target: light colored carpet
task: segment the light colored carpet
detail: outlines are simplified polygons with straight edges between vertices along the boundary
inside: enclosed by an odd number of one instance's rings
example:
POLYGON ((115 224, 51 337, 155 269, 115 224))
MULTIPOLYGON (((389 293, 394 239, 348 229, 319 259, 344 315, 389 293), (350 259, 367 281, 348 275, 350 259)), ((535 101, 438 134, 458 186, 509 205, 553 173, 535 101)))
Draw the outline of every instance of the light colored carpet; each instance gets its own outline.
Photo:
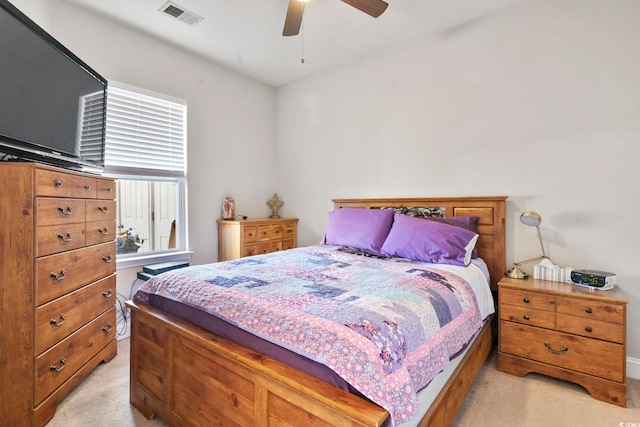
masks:
MULTIPOLYGON (((628 393, 627 408, 622 408, 595 400, 580 386, 533 373, 521 378, 496 371, 497 357, 495 351, 489 357, 455 419, 453 425, 457 427, 481 427, 485 426, 506 427, 570 426, 601 427, 640 427, 640 380, 628 379, 628 393)), ((118 355, 110 362, 99 366, 63 400, 54 418, 46 427, 94 427, 161 426, 167 425, 159 420, 148 420, 129 404, 129 339, 118 342, 118 355)))

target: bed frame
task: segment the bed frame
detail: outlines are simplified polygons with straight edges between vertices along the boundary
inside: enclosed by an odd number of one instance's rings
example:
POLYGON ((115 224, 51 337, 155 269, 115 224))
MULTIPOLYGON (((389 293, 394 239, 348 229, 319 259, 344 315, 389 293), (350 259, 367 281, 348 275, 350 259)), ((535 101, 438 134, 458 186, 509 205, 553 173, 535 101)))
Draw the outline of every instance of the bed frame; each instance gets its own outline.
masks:
MULTIPOLYGON (((365 399, 349 393, 150 306, 127 302, 131 312, 132 331, 131 335, 130 402, 148 418, 158 416, 171 426, 198 425, 214 426, 291 427, 380 426, 388 417, 387 411, 365 399)), ((333 199, 335 208, 350 207, 369 208, 392 207, 445 207, 446 216, 475 215, 480 217, 478 228, 478 253, 487 263, 491 273, 493 290, 505 271, 505 196, 493 197, 358 199, 333 199)), ((460 364, 421 421, 419 426, 445 426, 451 423, 490 351, 492 342, 491 322, 487 322, 460 364)))

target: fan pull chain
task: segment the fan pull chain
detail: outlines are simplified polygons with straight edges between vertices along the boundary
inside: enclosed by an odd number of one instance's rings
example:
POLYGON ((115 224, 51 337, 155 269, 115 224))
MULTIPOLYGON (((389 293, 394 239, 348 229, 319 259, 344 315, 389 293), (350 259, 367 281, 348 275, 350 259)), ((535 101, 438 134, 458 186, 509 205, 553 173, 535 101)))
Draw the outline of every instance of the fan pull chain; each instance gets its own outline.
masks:
POLYGON ((303 64, 305 63, 304 54, 304 26, 302 26, 301 29, 301 64, 303 64))

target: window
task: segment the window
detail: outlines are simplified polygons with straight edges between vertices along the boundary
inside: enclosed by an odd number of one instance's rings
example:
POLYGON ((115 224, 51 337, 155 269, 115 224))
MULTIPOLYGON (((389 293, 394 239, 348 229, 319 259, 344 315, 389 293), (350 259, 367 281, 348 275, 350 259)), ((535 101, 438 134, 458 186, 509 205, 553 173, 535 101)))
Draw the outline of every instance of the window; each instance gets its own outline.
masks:
POLYGON ((108 88, 106 127, 105 174, 118 178, 117 195, 118 204, 117 223, 118 230, 117 243, 117 259, 186 250, 186 102, 111 82, 108 88))

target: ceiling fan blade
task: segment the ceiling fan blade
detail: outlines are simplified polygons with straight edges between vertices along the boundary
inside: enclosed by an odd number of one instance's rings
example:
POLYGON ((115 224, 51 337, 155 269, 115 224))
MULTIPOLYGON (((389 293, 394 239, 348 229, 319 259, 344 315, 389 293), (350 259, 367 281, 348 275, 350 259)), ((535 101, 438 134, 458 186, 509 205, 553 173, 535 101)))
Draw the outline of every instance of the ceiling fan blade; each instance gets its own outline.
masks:
POLYGON ((302 21, 304 9, 304 3, 297 0, 289 0, 285 22, 283 32, 283 36, 293 36, 299 33, 302 21))
POLYGON ((341 0, 344 2, 375 18, 379 17, 386 9, 389 5, 385 1, 379 0, 341 0))

